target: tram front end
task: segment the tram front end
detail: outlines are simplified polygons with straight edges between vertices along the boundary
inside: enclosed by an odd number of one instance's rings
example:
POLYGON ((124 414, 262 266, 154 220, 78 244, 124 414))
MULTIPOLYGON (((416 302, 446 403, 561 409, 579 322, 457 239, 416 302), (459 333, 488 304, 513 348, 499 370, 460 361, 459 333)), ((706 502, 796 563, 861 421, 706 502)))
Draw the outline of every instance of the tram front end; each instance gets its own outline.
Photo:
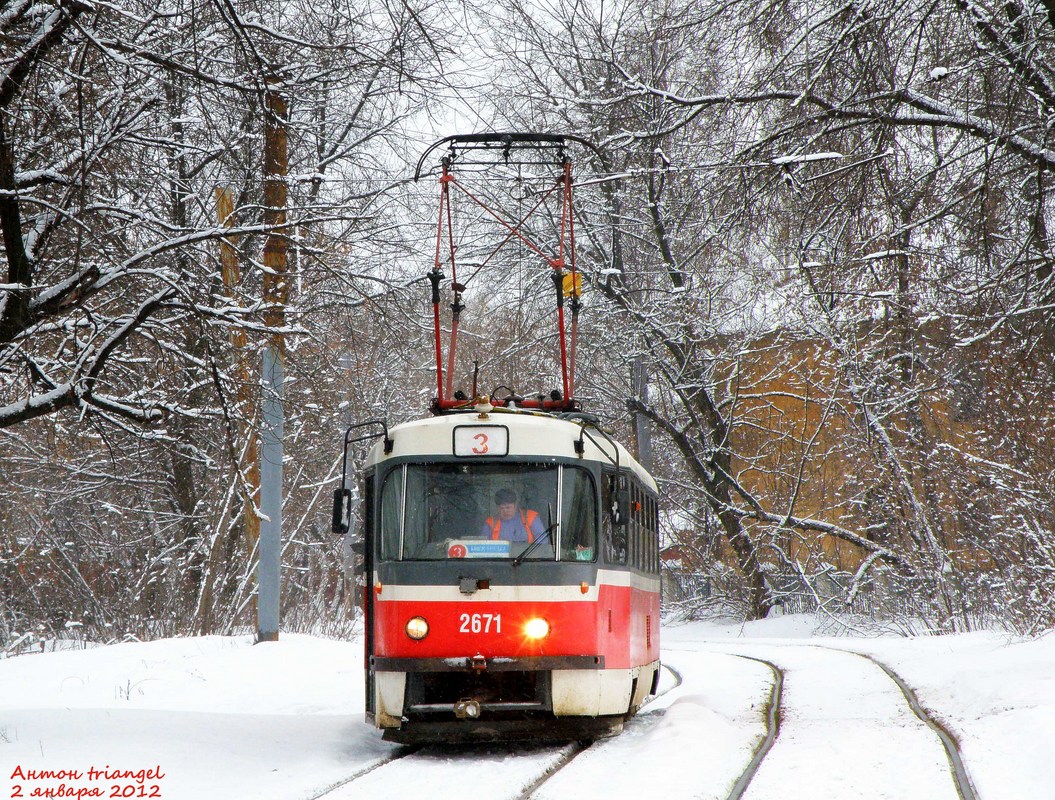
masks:
POLYGON ((366 624, 366 717, 390 740, 408 743, 489 739, 582 739, 617 732, 654 689, 659 665, 658 542, 654 532, 655 484, 614 441, 584 436, 580 424, 539 414, 446 415, 398 427, 372 450, 364 473, 362 546, 366 624))

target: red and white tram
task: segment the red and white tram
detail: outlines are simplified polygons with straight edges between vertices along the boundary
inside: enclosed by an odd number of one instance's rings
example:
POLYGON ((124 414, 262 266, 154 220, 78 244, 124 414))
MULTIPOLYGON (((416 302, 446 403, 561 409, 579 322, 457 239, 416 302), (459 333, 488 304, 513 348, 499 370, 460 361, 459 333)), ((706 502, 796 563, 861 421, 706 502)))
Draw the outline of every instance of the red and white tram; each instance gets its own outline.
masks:
POLYGON ((525 737, 588 738, 617 731, 656 687, 659 667, 659 579, 656 484, 625 450, 580 413, 550 414, 485 406, 413 422, 386 431, 369 454, 364 473, 366 658, 366 719, 384 730, 384 738, 401 742, 525 737), (531 541, 513 541, 494 527, 496 501, 513 495, 522 513, 535 512, 531 541))
MULTIPOLYGON (((575 263, 573 184, 567 148, 590 144, 574 136, 516 133, 455 135, 431 147, 448 146, 439 177, 440 201, 434 267, 430 273, 436 353, 435 416, 392 428, 376 422, 353 426, 345 436, 345 458, 351 444, 379 435, 365 462, 362 485, 367 717, 391 740, 405 742, 490 738, 590 738, 618 730, 655 689, 658 678, 660 593, 656 483, 574 400, 576 335, 582 282, 575 263), (466 284, 458 281, 452 202, 456 193, 501 226, 501 246, 516 240, 551 271, 562 390, 528 397, 478 395, 475 369, 471 397, 453 390, 459 316, 466 303, 466 284), (541 197, 527 216, 488 208, 458 177, 455 167, 495 156, 504 167, 529 163, 544 170, 541 197), (552 217, 558 240, 548 248, 524 224, 549 198, 560 205, 552 217), (446 367, 441 344, 440 288, 450 270, 451 312, 446 367), (570 333, 565 326, 565 300, 571 309, 570 333)), ((348 532, 352 497, 345 472, 334 503, 334 530, 348 532)))

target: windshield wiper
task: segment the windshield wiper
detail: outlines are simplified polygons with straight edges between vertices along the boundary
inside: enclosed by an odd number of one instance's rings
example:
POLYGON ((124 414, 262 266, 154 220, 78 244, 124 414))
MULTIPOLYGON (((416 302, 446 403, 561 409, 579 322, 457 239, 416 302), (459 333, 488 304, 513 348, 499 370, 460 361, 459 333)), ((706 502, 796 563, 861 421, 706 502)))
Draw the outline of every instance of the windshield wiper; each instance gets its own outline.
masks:
POLYGON ((512 566, 518 566, 526 558, 528 554, 535 550, 540 545, 549 542, 549 534, 557 528, 558 523, 554 522, 541 534, 530 543, 512 562, 512 566))

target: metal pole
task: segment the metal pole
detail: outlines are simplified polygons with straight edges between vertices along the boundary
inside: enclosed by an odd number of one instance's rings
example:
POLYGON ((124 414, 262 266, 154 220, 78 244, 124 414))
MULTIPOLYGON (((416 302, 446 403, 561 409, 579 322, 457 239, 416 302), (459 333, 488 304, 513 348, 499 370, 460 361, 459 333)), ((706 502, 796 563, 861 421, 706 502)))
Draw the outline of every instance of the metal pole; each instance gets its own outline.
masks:
POLYGON ((270 343, 263 353, 263 421, 260 474, 261 480, 261 511, 264 518, 260 524, 259 556, 257 573, 258 593, 258 624, 257 641, 277 641, 279 628, 282 484, 284 406, 284 376, 282 352, 270 343))

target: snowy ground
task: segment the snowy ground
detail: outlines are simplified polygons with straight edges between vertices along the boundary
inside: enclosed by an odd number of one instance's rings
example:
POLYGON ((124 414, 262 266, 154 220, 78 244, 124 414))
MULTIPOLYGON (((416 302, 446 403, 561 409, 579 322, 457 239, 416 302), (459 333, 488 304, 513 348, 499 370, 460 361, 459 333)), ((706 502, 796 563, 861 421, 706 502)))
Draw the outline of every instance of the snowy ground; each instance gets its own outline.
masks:
MULTIPOLYGON (((690 624, 664 628, 663 660, 684 678, 678 686, 666 675, 666 693, 618 737, 591 747, 536 790, 536 798, 725 797, 764 733, 763 711, 774 681, 770 667, 742 656, 772 661, 785 672, 781 732, 746 794, 746 798, 895 798, 899 800, 955 800, 945 755, 935 735, 910 712, 897 688, 873 662, 853 653, 868 654, 896 671, 959 740, 968 771, 981 799, 1055 798, 1055 634, 1031 641, 994 633, 914 638, 828 638, 816 635, 817 622, 810 617, 788 617, 743 625, 690 624)), ((40 796, 63 783, 89 796, 159 797, 168 800, 308 800, 338 786, 327 800, 346 800, 382 790, 404 800, 516 797, 562 755, 560 749, 540 747, 429 748, 340 786, 396 750, 362 721, 362 645, 284 634, 280 642, 252 646, 250 638, 207 637, 124 644, 0 660, 0 798, 40 796), (49 778, 36 777, 40 770, 69 771, 49 778)))

